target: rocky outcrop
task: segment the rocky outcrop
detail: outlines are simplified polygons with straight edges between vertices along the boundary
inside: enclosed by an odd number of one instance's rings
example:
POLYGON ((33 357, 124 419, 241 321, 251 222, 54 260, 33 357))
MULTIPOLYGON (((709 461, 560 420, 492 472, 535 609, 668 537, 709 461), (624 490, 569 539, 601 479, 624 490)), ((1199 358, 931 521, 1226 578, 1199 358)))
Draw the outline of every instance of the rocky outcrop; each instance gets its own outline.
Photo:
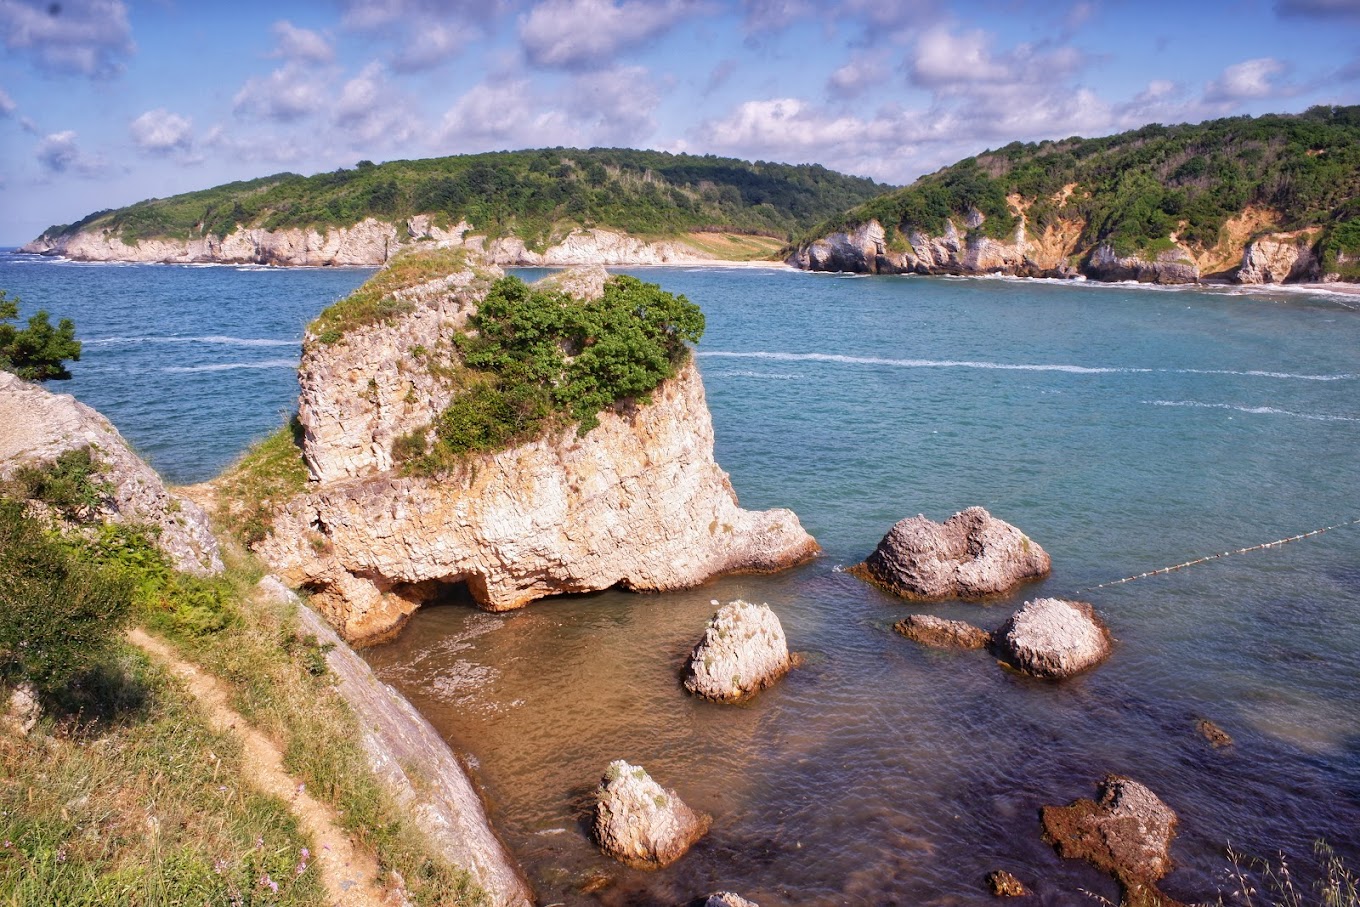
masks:
POLYGON ((537 252, 516 236, 493 238, 475 233, 465 221, 444 229, 430 215, 417 215, 400 224, 369 218, 347 227, 268 230, 260 227, 240 227, 224 237, 210 235, 181 239, 164 237, 125 242, 121 233, 101 229, 42 237, 21 247, 20 252, 67 257, 72 260, 171 263, 223 263, 292 266, 381 266, 402 249, 421 246, 464 247, 480 252, 491 263, 508 266, 633 265, 657 265, 706 261, 713 256, 681 241, 647 241, 619 232, 600 229, 576 229, 537 252))
POLYGON ((703 698, 721 702, 734 702, 746 699, 775 682, 789 670, 792 664, 785 635, 778 618, 769 607, 736 600, 721 607, 709 622, 703 637, 693 650, 685 672, 684 685, 690 692, 703 698))
POLYGON ((698 907, 759 907, 759 905, 731 892, 716 892, 698 902, 698 907))
POLYGON ((986 647, 991 641, 991 635, 988 631, 963 621, 945 619, 925 614, 913 614, 895 624, 893 629, 909 639, 932 648, 979 649, 986 647))
POLYGON ((315 636, 322 648, 337 691, 352 711, 363 735, 361 743, 376 776, 387 788, 405 815, 412 819, 430 846, 453 865, 467 870, 495 907, 526 907, 536 902, 530 887, 491 828, 484 807, 470 779, 441 736, 401 695, 378 679, 366 662, 337 636, 334 631, 274 576, 266 576, 259 585, 261 595, 296 606, 302 631, 315 636))
POLYGON ((0 713, 0 730, 19 736, 26 737, 34 730, 42 716, 42 708, 38 697, 33 687, 26 682, 12 689, 5 701, 3 709, 0 713))
POLYGON ((609 765, 597 789, 593 831, 596 841, 605 853, 631 867, 650 870, 662 868, 678 860, 710 827, 712 819, 689 808, 673 790, 666 791, 640 767, 617 759, 609 765))
POLYGON ((865 561, 849 569, 852 574, 903 597, 918 600, 979 599, 1007 592, 1024 581, 1040 578, 1051 570, 1051 560, 1045 551, 1015 527, 993 517, 982 507, 972 507, 953 515, 941 525, 920 515, 897 522, 865 561))
POLYGON ((1175 813, 1148 788, 1128 778, 1112 775, 1102 783, 1099 802, 1082 798, 1065 807, 1045 806, 1042 811, 1042 822, 1046 838, 1064 858, 1085 859, 1100 870, 1113 876, 1123 888, 1123 903, 1129 907, 1173 907, 1177 903, 1159 892, 1155 884, 1172 868, 1169 850, 1178 822, 1175 813))
POLYGON ((135 454, 112 424, 95 410, 66 395, 55 394, 6 372, 0 372, 0 479, 10 478, 20 467, 50 463, 66 452, 87 447, 96 466, 91 479, 104 486, 95 517, 116 522, 146 524, 158 530, 157 543, 177 568, 202 575, 223 570, 218 547, 202 508, 190 501, 169 491, 155 471, 135 454))
POLYGON ((989 889, 995 897, 1023 897, 1029 895, 1029 891, 1019 879, 1005 870, 997 870, 988 874, 986 881, 989 889))
POLYGON ((1111 639, 1109 631, 1096 616, 1091 604, 1050 598, 1039 598, 1025 603, 994 635, 994 643, 1002 657, 1018 670, 1042 678, 1059 679, 1071 676, 1098 664, 1110 653, 1111 639))
POLYGON ((1296 237, 1279 235, 1259 238, 1248 243, 1244 249, 1241 265, 1235 276, 1236 282, 1244 284, 1283 283, 1288 282, 1317 281, 1320 277, 1320 264, 1312 249, 1308 236, 1296 237))
POLYGON ((279 513, 259 552, 287 582, 313 590, 313 601, 349 641, 374 641, 394 633, 417 607, 460 582, 486 610, 510 610, 547 595, 620 587, 653 592, 694 586, 720 573, 774 571, 810 558, 819 549, 790 510, 742 511, 727 476, 713 460, 713 431, 698 370, 691 361, 652 393, 650 404, 620 404, 601 413, 599 425, 582 437, 571 427, 496 454, 469 455, 461 469, 436 478, 403 475, 392 468, 391 444, 398 436, 427 428, 457 390, 426 365, 417 348, 433 353, 465 319, 485 292, 486 278, 471 271, 416 294, 414 311, 386 323, 350 329, 338 343, 306 342, 301 370, 304 453, 317 484, 279 513))
POLYGON ((1102 243, 1093 250, 1083 270, 1089 278, 1104 281, 1136 281, 1140 283, 1173 284, 1197 283, 1200 278, 1199 269, 1188 250, 1178 245, 1171 249, 1160 252, 1151 260, 1135 256, 1119 256, 1109 244, 1102 243))

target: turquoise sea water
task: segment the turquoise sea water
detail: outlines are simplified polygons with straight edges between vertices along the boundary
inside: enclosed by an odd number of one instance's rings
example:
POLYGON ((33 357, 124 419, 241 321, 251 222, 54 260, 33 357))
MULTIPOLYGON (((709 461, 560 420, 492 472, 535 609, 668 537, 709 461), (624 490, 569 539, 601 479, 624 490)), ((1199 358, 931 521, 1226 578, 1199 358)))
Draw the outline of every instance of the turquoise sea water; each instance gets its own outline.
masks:
MULTIPOLYGON (((1125 773, 1153 788, 1182 819, 1166 890, 1185 901, 1215 897, 1228 844, 1254 854, 1290 853, 1294 871, 1307 870, 1314 839, 1324 838, 1360 867, 1360 526, 1087 594, 1119 640, 1112 659, 1092 673, 1055 685, 1006 674, 984 654, 929 652, 893 634, 890 624, 916 609, 996 627, 1025 597, 1073 594, 1108 580, 1360 517, 1356 455, 1360 423, 1360 312, 1344 297, 966 279, 856 278, 756 270, 654 269, 635 272, 703 305, 709 324, 698 354, 717 435, 717 456, 746 508, 792 507, 826 552, 816 562, 774 577, 730 577, 691 592, 652 596, 612 592, 546 601, 506 616, 453 606, 425 609, 396 642, 366 652, 382 675, 402 689, 475 765, 498 828, 548 903, 676 903, 723 886, 768 906, 799 903, 984 904, 986 872, 1006 867, 1051 904, 1086 903, 1082 888, 1114 899, 1114 885, 1085 865, 1059 859, 1040 839, 1037 809, 1092 794, 1105 773, 1125 773), (1000 603, 909 607, 836 571, 863 558, 895 520, 921 512, 937 520, 974 503, 1019 526, 1053 555, 1053 577, 1000 603), (584 834, 589 790, 612 758, 633 760, 715 819, 712 833, 678 864, 657 874, 626 870, 597 854, 584 834), (806 663, 749 705, 724 708, 685 697, 677 673, 718 598, 769 601, 806 663), (1200 717, 1219 723, 1237 742, 1215 751, 1194 730, 1200 717), (602 891, 581 893, 595 876, 609 877, 602 891)), ((91 346, 68 389, 107 414, 162 471, 179 482, 204 479, 279 421, 297 393, 290 370, 305 321, 366 276, 362 271, 238 271, 229 268, 115 267, 0 259, 0 286, 76 320, 91 346)))

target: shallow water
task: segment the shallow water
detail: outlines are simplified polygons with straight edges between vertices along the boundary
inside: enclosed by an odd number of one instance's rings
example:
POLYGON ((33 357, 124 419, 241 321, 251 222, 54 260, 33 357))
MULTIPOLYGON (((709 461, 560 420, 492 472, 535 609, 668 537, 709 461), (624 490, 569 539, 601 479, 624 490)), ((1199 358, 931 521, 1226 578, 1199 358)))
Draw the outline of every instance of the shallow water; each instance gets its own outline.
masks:
MULTIPOLYGON (((694 591, 653 596, 611 592, 545 601, 503 616, 456 604, 422 610, 396 642, 365 653, 475 764, 496 824, 547 903, 677 903, 722 886, 769 905, 863 903, 986 904, 985 873, 1007 867, 1052 904, 1086 903, 1082 888, 1114 899, 1114 885, 1083 864, 1061 860, 1039 838, 1038 807, 1092 795, 1104 774, 1118 771, 1150 785, 1182 818, 1166 890, 1183 899, 1211 898, 1223 877, 1225 844, 1262 855, 1285 849, 1304 870, 1315 838, 1326 838, 1355 867, 1360 850, 1360 526, 1088 594, 1119 640, 1109 663, 1061 685, 1006 674, 984 654, 928 651, 893 634, 891 623, 916 609, 997 627, 1016 604, 1037 594, 1069 595, 1112 579, 1360 517, 1354 463, 1360 416, 1360 313, 1330 297, 974 280, 839 277, 788 272, 651 269, 635 273, 700 302, 710 325, 698 352, 723 464, 746 508, 791 506, 826 550, 818 561, 775 577, 728 577, 694 591), (1054 576, 1001 603, 907 606, 835 570, 862 558, 896 519, 922 512, 937 520, 975 503, 1020 526, 1054 556, 1054 576), (626 869, 600 856, 585 836, 589 791, 613 758, 637 762, 715 820, 712 832, 675 866, 653 874, 626 869), (769 601, 805 664, 751 703, 733 708, 691 700, 677 672, 718 599, 769 601), (1237 741, 1215 751, 1194 732, 1197 718, 1211 718, 1237 741), (579 889, 597 874, 612 881, 590 896, 579 889)), ((67 388, 103 411, 164 471, 181 482, 206 478, 293 406, 292 364, 303 324, 365 273, 21 264, 0 258, 0 285, 77 320, 82 336, 98 338, 67 388), (286 345, 208 342, 213 335, 286 345)))

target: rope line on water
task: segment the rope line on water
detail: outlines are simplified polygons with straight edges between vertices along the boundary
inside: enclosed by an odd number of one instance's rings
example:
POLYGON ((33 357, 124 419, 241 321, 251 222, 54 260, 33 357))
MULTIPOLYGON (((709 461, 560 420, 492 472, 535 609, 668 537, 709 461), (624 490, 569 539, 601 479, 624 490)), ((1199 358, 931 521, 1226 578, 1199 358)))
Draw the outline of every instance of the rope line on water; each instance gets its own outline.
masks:
POLYGON ((1360 518, 1357 518, 1278 540, 1256 545, 1209 555, 1171 566, 1127 577, 1079 590, 1073 595, 1078 595, 1108 587, 1127 583, 1149 577, 1166 574, 1222 558, 1280 546, 1285 544, 1319 535, 1332 530, 1360 524, 1360 518))

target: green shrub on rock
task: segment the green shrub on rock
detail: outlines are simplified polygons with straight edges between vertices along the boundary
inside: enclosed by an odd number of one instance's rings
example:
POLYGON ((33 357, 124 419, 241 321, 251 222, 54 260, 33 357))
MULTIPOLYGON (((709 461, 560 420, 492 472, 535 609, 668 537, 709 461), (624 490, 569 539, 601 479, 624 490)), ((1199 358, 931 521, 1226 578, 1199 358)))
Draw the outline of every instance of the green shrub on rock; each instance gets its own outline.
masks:
POLYGON ((72 378, 65 366, 65 359, 79 361, 82 343, 75 339, 75 324, 69 319, 62 319, 55 328, 50 322, 48 312, 41 310, 29 318, 27 327, 21 329, 7 322, 19 319, 18 298, 9 296, 6 291, 0 289, 0 370, 9 371, 26 380, 36 381, 72 378))

